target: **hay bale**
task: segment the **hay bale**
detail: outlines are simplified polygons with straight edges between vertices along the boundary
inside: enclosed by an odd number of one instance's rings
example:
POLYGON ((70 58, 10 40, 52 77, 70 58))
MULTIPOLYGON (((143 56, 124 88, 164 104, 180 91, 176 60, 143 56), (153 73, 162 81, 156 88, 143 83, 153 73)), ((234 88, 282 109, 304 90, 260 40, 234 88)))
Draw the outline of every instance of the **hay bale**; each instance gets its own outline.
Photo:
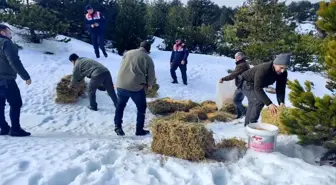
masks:
POLYGON ((228 102, 224 103, 222 108, 221 111, 227 112, 232 114, 236 114, 236 110, 234 105, 233 102, 228 102))
POLYGON ((217 107, 216 102, 208 100, 201 103, 201 108, 202 108, 204 112, 208 113, 217 111, 217 107))
POLYGON ((202 111, 203 110, 197 109, 192 109, 188 112, 185 112, 181 111, 175 112, 169 116, 163 119, 167 120, 180 121, 188 122, 192 122, 196 123, 207 120, 207 114, 202 111))
POLYGON ((169 156, 171 156, 187 160, 196 161, 202 160, 210 156, 215 149, 215 143, 212 132, 206 129, 204 125, 199 123, 191 124, 186 124, 182 122, 177 121, 173 122, 165 120, 157 120, 152 127, 152 132, 153 138, 151 147, 153 152, 169 156))
POLYGON ((155 80, 155 84, 151 87, 153 88, 146 90, 146 97, 150 98, 154 98, 157 97, 158 93, 158 91, 160 87, 156 82, 155 80))
POLYGON ((193 122, 199 122, 199 120, 196 114, 192 114, 188 112, 187 112, 177 111, 179 112, 175 112, 169 116, 163 119, 173 121, 193 122))
POLYGON ((211 122, 217 121, 224 122, 232 121, 235 117, 235 116, 229 113, 221 111, 215 111, 217 112, 207 113, 208 120, 211 122))
POLYGON ((187 112, 191 109, 197 106, 198 106, 198 104, 189 100, 175 100, 168 98, 161 98, 163 99, 158 99, 148 103, 148 107, 149 109, 153 114, 164 115, 178 111, 182 111, 187 112))
POLYGON ((72 88, 68 88, 71 82, 71 79, 72 75, 68 75, 63 77, 56 87, 56 97, 55 102, 58 103, 66 104, 68 103, 72 103, 76 102, 77 98, 83 95, 85 91, 86 85, 84 80, 76 84, 75 87, 72 88))
POLYGON ((235 148, 242 149, 246 150, 247 148, 246 144, 247 144, 244 140, 236 138, 236 137, 228 139, 223 139, 218 143, 216 144, 216 148, 218 149, 235 148))
POLYGON ((289 131, 281 120, 280 117, 281 119, 282 114, 287 114, 288 108, 284 107, 285 106, 280 106, 277 113, 273 115, 267 108, 262 110, 261 113, 261 120, 262 122, 272 124, 278 127, 281 134, 289 134, 289 131))

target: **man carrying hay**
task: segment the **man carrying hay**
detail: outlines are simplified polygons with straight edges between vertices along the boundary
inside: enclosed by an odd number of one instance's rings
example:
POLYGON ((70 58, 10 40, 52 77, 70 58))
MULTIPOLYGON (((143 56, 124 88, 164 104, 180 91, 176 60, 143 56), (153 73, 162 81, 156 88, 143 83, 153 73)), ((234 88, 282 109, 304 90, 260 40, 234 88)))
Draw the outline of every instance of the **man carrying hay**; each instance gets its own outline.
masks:
POLYGON ((19 74, 22 79, 25 80, 27 85, 31 84, 30 76, 22 64, 18 54, 18 49, 11 40, 12 39, 11 30, 5 25, 0 24, 0 81, 0 135, 6 135, 23 137, 24 136, 30 136, 32 133, 27 132, 21 128, 20 123, 20 113, 22 105, 22 100, 19 89, 16 82, 17 74, 19 74), (5 110, 6 100, 10 106, 10 111, 11 129, 5 119, 5 110))
MULTIPOLYGON (((239 81, 238 76, 242 74, 242 73, 250 68, 249 64, 246 62, 245 58, 246 58, 243 52, 237 52, 235 55, 236 67, 234 71, 227 76, 220 79, 219 83, 223 83, 225 81, 229 81, 235 79, 235 81, 236 87, 239 83, 239 81)), ((234 94, 233 100, 233 104, 234 103, 237 115, 237 119, 241 118, 241 117, 245 116, 246 112, 246 108, 243 106, 242 102, 245 96, 243 92, 240 88, 237 88, 234 94)))
POLYGON ((73 63, 74 66, 73 73, 71 81, 70 88, 76 84, 78 82, 82 80, 86 77, 91 78, 90 82, 89 83, 88 92, 90 103, 91 104, 87 107, 92 110, 97 111, 98 109, 96 101, 96 92, 99 86, 103 85, 103 86, 106 90, 108 94, 111 98, 115 106, 116 107, 118 100, 115 92, 113 83, 111 75, 108 69, 100 63, 94 60, 87 58, 83 57, 79 57, 78 55, 74 53, 69 56, 69 60, 73 63))
POLYGON ((150 52, 151 44, 144 40, 141 44, 139 49, 131 50, 124 54, 121 64, 117 79, 117 84, 118 104, 116 109, 114 121, 115 123, 115 132, 120 136, 126 135, 125 134, 122 128, 123 111, 130 97, 136 105, 137 109, 137 119, 136 130, 135 134, 139 136, 149 134, 149 131, 142 129, 144 128, 145 116, 147 105, 145 92, 147 88, 151 89, 155 82, 155 73, 153 60, 151 58, 148 54, 150 52))
POLYGON ((265 104, 273 114, 277 113, 278 107, 272 103, 272 102, 266 94, 263 89, 264 88, 276 82, 276 90, 277 100, 280 105, 284 104, 285 100, 285 92, 287 80, 288 75, 286 71, 290 63, 290 54, 281 54, 276 57, 274 61, 260 64, 246 71, 241 75, 242 83, 241 88, 248 99, 248 106, 245 119, 245 126, 250 123, 255 123, 259 120, 260 113, 265 104))

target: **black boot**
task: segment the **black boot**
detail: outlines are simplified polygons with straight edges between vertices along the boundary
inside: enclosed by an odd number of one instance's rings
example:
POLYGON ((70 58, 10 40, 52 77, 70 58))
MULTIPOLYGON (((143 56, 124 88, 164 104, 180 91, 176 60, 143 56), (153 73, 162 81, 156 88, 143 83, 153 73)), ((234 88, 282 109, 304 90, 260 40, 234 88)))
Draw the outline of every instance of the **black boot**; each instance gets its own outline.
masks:
POLYGON ((176 84, 179 82, 177 80, 172 80, 174 81, 171 83, 176 84))
POLYGON ((184 85, 188 85, 188 83, 186 82, 184 82, 184 85))
POLYGON ((98 108, 97 107, 93 107, 89 105, 90 106, 86 106, 91 110, 96 111, 98 111, 98 108))
POLYGON ((137 129, 135 135, 138 136, 142 136, 150 134, 150 131, 142 129, 137 129))
POLYGON ((96 58, 100 58, 100 54, 99 53, 97 54, 96 52, 96 58))
POLYGON ((9 134, 10 136, 17 137, 24 137, 29 136, 32 134, 28 132, 27 132, 21 128, 11 128, 9 134))
POLYGON ((6 125, 1 128, 0 129, 0 135, 8 135, 10 131, 10 127, 7 125, 6 125))
POLYGON ((105 52, 107 51, 103 51, 104 56, 107 58, 108 56, 109 55, 105 52))
POLYGON ((124 136, 125 134, 122 128, 117 126, 116 125, 115 130, 116 134, 119 136, 124 136))

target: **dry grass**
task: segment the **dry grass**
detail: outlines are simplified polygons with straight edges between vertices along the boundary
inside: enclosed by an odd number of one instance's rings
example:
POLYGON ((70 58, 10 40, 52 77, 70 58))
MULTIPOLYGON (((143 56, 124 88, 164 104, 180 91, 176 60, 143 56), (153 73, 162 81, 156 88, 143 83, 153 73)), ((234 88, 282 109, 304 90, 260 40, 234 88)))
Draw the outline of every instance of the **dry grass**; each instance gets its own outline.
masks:
POLYGON ((201 110, 202 108, 204 112, 208 113, 217 111, 217 107, 215 102, 213 101, 205 101, 201 103, 201 110))
POLYGON ((236 114, 236 110, 234 105, 233 102, 227 102, 226 104, 225 102, 221 110, 222 111, 224 111, 232 114, 236 114))
POLYGON ((262 110, 261 115, 261 120, 262 122, 272 124, 278 127, 281 134, 289 134, 289 130, 286 128, 284 124, 281 120, 281 118, 282 114, 286 114, 288 109, 288 108, 281 106, 280 106, 278 110, 277 114, 272 114, 267 108, 262 110))
POLYGON ((76 84, 76 86, 72 88, 68 88, 69 84, 71 83, 71 79, 72 75, 68 75, 64 77, 63 77, 59 83, 57 84, 56 91, 56 97, 55 102, 58 103, 62 104, 75 103, 79 97, 83 95, 85 91, 86 85, 84 80, 76 84))
POLYGON ((217 149, 236 148, 246 150, 247 150, 247 148, 246 144, 247 144, 244 140, 236 138, 235 136, 234 138, 226 139, 222 139, 221 142, 217 143, 216 146, 217 149))
POLYGON ((175 157, 187 160, 196 161, 204 160, 205 158, 210 157, 212 153, 215 149, 215 143, 212 132, 206 129, 204 125, 196 123, 192 124, 188 124, 184 122, 177 121, 159 120, 158 118, 152 126, 152 131, 153 139, 151 147, 152 147, 152 151, 161 154, 175 157))
POLYGON ((163 118, 163 119, 168 120, 181 121, 188 122, 192 122, 197 123, 201 122, 205 120, 207 120, 207 114, 201 111, 201 110, 196 109, 192 109, 188 112, 178 111, 168 116, 163 118))
POLYGON ((179 121, 199 123, 204 122, 212 122, 217 121, 226 122, 235 119, 235 115, 231 113, 232 111, 232 106, 228 104, 228 105, 224 107, 221 111, 217 111, 216 103, 212 101, 206 101, 198 104, 189 100, 173 100, 169 98, 162 98, 164 99, 159 99, 149 103, 148 106, 152 113, 155 114, 167 116, 161 119, 168 120, 179 121))
POLYGON ((176 112, 177 111, 182 111, 187 112, 191 109, 197 106, 198 106, 198 104, 189 100, 175 100, 168 98, 164 98, 156 100, 148 103, 148 107, 150 111, 154 114, 160 115, 164 115, 176 112))
POLYGON ((211 122, 217 121, 224 122, 233 121, 231 120, 235 119, 235 116, 229 113, 221 111, 215 111, 217 112, 207 113, 208 120, 211 122))
POLYGON ((155 82, 155 83, 152 87, 152 88, 146 91, 146 97, 150 98, 154 98, 157 97, 159 88, 161 87, 155 82))

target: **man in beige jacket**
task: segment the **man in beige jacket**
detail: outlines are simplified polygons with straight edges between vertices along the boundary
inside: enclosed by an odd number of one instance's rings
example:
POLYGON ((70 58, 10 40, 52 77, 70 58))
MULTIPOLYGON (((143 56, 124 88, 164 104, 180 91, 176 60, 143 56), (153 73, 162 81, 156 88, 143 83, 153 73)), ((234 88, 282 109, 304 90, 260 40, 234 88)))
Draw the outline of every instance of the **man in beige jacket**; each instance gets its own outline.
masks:
POLYGON ((122 128, 122 124, 123 112, 130 97, 136 105, 137 109, 137 119, 136 130, 135 134, 138 136, 141 136, 149 134, 149 131, 143 129, 144 127, 145 116, 147 105, 145 92, 147 88, 150 89, 154 83, 155 79, 155 74, 154 65, 153 61, 149 55, 151 46, 147 41, 143 41, 141 44, 139 49, 130 50, 124 54, 120 69, 118 74, 117 81, 117 89, 118 103, 116 109, 114 121, 115 123, 115 132, 120 136, 126 135, 125 134, 122 128))

